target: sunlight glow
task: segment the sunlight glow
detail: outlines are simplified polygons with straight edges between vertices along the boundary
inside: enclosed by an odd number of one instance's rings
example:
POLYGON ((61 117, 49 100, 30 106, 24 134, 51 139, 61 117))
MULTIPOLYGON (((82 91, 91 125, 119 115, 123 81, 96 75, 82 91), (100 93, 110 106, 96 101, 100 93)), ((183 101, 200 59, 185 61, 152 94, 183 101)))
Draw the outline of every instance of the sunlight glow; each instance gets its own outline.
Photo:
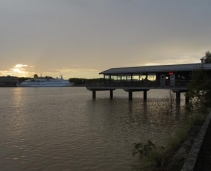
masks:
POLYGON ((12 68, 13 72, 21 73, 25 73, 25 71, 23 70, 21 70, 17 68, 13 68, 13 70, 12 68))
POLYGON ((23 77, 33 77, 34 74, 39 74, 46 76, 57 77, 61 74, 63 75, 64 79, 67 79, 75 77, 84 78, 84 77, 89 78, 98 78, 99 76, 99 74, 97 74, 101 71, 91 68, 78 68, 80 67, 72 68, 58 68, 54 69, 48 68, 47 70, 39 69, 38 70, 36 66, 33 66, 25 64, 17 64, 11 67, 6 70, 0 70, 0 75, 4 76, 8 76, 8 75, 12 76, 23 77))
POLYGON ((29 65, 17 64, 15 66, 16 68, 27 67, 29 65))
POLYGON ((144 66, 148 66, 161 65, 158 63, 148 63, 144 64, 144 66))
POLYGON ((17 64, 12 68, 11 69, 15 75, 18 74, 18 76, 26 76, 28 73, 25 68, 29 66, 28 65, 18 64, 17 64))

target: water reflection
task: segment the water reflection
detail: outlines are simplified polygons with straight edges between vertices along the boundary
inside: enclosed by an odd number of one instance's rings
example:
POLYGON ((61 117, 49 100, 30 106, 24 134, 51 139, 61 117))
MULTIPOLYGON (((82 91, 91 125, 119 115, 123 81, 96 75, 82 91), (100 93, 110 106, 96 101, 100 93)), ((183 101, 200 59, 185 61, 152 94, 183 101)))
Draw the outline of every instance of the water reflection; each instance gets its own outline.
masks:
POLYGON ((14 134, 18 134, 15 136, 18 136, 24 131, 25 127, 24 127, 26 119, 26 113, 23 112, 23 106, 25 106, 26 105, 24 99, 23 101, 24 97, 23 89, 19 88, 16 88, 12 89, 13 96, 12 100, 12 104, 11 105, 13 106, 14 112, 11 116, 11 119, 12 123, 11 123, 13 126, 15 130, 16 131, 13 131, 14 134))
POLYGON ((21 88, 15 88, 13 89, 12 90, 13 98, 12 100, 12 104, 15 109, 16 109, 17 113, 20 113, 20 109, 25 105, 24 103, 25 101, 23 100, 24 96, 24 92, 22 91, 25 91, 21 88))
POLYGON ((160 95, 154 93, 148 94, 148 100, 145 104, 138 94, 134 95, 133 101, 128 101, 127 93, 123 91, 116 91, 114 94, 114 99, 110 101, 108 92, 99 92, 95 101, 91 97, 91 93, 85 89, 81 88, 43 88, 39 89, 29 88, 17 88, 15 89, 0 89, 0 94, 3 99, 0 103, 0 107, 4 112, 0 114, 0 133, 1 137, 0 142, 1 148, 0 157, 5 160, 0 160, 0 170, 34 170, 69 170, 73 171, 84 170, 89 170, 96 171, 100 170, 125 171, 130 169, 135 160, 131 154, 134 142, 144 142, 150 140, 159 145, 165 144, 165 140, 177 129, 180 121, 184 118, 182 113, 184 109, 179 109, 170 114, 164 113, 160 106, 166 106, 162 98, 164 93, 162 91, 159 100, 155 97, 160 95))

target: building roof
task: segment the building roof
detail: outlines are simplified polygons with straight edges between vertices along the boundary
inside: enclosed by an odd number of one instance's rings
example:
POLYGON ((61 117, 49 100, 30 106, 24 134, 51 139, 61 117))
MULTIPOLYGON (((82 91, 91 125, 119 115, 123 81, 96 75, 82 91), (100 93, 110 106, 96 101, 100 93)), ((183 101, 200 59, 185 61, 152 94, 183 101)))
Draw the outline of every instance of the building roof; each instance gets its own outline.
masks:
POLYGON ((113 74, 113 75, 120 74, 132 74, 149 73, 166 72, 178 72, 189 71, 193 71, 201 68, 203 64, 203 68, 206 70, 211 70, 211 63, 202 63, 204 64, 198 63, 194 63, 192 64, 185 64, 169 65, 165 65, 147 66, 131 67, 113 68, 101 72, 98 74, 106 74, 104 75, 113 74))

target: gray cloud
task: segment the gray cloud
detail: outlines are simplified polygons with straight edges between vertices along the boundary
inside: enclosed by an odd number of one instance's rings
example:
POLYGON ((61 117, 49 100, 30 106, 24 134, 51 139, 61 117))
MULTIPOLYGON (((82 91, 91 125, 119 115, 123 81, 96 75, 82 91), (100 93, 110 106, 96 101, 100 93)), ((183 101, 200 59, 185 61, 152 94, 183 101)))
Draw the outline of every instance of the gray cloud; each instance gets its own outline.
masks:
POLYGON ((5 62, 0 64, 0 71, 5 70, 19 63, 23 63, 29 65, 34 66, 35 70, 40 72, 44 71, 49 73, 52 69, 59 68, 69 68, 75 66, 79 66, 78 70, 85 68, 88 70, 104 70, 113 67, 117 67, 139 65, 143 65, 149 63, 186 63, 199 62, 199 58, 211 47, 211 37, 209 32, 211 27, 210 18, 210 13, 211 0, 199 0, 176 1, 156 0, 96 0, 82 1, 74 0, 69 1, 63 0, 44 0, 40 1, 34 0, 1 0, 0 11, 0 60, 5 62))

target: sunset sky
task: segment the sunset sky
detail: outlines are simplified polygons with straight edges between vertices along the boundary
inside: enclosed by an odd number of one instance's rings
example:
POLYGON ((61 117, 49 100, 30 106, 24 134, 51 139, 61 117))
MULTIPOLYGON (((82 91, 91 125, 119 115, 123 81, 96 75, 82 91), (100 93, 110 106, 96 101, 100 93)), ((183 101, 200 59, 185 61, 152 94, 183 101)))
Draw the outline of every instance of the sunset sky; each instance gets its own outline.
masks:
POLYGON ((199 63, 200 59, 207 51, 211 51, 211 9, 211 0, 0 0, 0 76, 12 75, 13 76, 27 76, 32 77, 35 73, 39 75, 56 77, 61 74, 66 78, 80 77, 81 78, 93 78, 102 77, 99 72, 115 67, 121 67, 151 65, 180 64, 185 63, 199 63))

